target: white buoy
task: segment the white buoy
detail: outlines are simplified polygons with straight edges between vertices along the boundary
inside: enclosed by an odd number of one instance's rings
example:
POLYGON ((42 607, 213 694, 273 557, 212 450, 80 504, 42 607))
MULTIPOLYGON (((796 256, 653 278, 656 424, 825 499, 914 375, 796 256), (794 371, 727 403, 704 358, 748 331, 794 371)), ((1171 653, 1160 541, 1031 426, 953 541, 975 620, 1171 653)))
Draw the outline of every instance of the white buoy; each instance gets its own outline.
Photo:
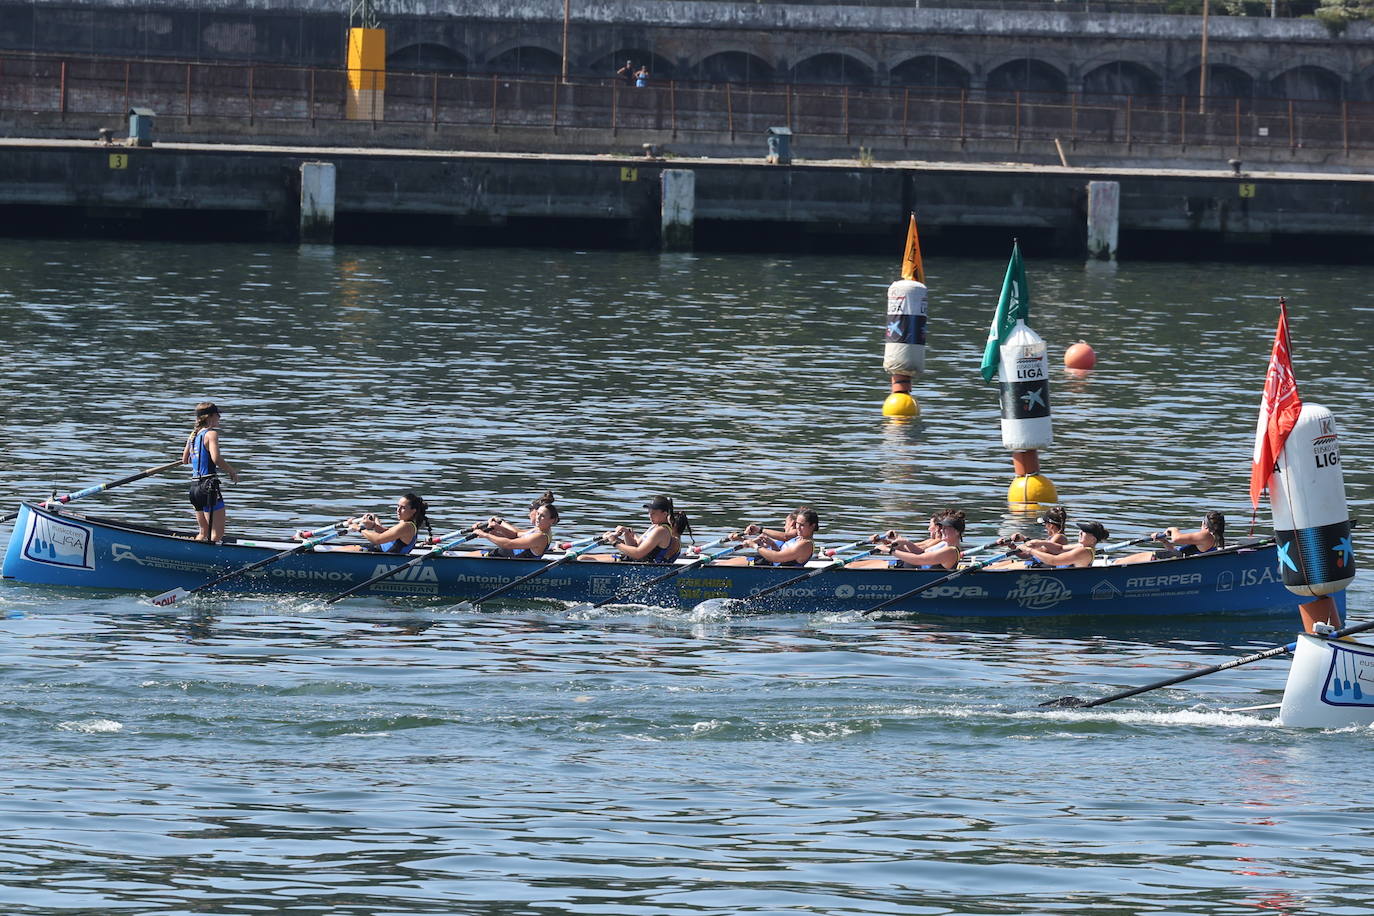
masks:
POLYGON ((1356 571, 1335 420, 1328 408, 1306 403, 1286 441, 1270 483, 1270 500, 1284 586, 1296 594, 1309 597, 1330 595, 1348 587, 1356 571))

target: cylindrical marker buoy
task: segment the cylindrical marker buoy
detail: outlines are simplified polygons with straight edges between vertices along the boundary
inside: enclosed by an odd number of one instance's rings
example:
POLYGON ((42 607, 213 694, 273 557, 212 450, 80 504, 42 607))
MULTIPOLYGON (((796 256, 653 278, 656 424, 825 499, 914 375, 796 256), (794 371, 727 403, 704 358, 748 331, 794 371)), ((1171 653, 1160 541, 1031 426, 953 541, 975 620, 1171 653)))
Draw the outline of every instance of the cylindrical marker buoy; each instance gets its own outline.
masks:
POLYGON ((1297 595, 1316 597, 1333 594, 1350 585, 1356 571, 1335 422, 1330 411, 1316 404, 1305 404, 1287 439, 1270 482, 1270 500, 1284 586, 1297 595))

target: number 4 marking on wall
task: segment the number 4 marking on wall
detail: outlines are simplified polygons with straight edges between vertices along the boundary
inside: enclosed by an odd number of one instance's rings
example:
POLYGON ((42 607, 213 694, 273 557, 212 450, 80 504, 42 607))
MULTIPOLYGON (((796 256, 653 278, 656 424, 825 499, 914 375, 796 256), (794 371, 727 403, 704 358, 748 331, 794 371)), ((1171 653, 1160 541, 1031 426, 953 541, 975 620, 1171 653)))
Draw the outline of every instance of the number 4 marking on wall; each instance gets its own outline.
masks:
POLYGON ((623 182, 636 182, 638 177, 638 169, 634 167, 622 167, 620 169, 620 180, 623 182))

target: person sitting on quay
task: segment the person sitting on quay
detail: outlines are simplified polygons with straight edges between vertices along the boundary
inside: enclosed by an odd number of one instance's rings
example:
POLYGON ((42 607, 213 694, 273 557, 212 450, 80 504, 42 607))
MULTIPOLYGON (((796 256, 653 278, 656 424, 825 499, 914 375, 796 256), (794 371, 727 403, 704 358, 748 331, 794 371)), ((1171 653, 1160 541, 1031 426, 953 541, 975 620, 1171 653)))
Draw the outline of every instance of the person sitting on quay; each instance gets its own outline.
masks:
POLYGON ((1205 513, 1202 529, 1188 532, 1173 526, 1154 534, 1154 539, 1167 545, 1161 549, 1133 554, 1114 561, 1119 565, 1190 556, 1225 548, 1225 518, 1222 512, 1212 510, 1205 513))

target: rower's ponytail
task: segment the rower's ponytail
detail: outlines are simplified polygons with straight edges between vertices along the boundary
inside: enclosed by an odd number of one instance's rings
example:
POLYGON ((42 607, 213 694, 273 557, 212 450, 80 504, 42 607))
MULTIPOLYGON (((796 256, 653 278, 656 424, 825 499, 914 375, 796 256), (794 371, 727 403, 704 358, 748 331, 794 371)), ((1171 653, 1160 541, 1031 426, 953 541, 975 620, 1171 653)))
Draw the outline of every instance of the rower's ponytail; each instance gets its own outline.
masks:
POLYGON ((429 505, 420 497, 412 492, 406 492, 403 497, 415 510, 415 515, 413 522, 417 527, 417 533, 419 525, 424 524, 429 539, 433 541, 433 531, 428 515, 429 505))
POLYGON ((683 511, 678 510, 670 513, 669 518, 669 524, 674 533, 680 536, 685 532, 694 539, 694 535, 691 529, 687 514, 683 511))
POLYGON ((1219 511, 1211 510, 1206 513, 1204 519, 1204 526, 1214 539, 1214 549, 1220 549, 1225 547, 1225 516, 1219 511))

